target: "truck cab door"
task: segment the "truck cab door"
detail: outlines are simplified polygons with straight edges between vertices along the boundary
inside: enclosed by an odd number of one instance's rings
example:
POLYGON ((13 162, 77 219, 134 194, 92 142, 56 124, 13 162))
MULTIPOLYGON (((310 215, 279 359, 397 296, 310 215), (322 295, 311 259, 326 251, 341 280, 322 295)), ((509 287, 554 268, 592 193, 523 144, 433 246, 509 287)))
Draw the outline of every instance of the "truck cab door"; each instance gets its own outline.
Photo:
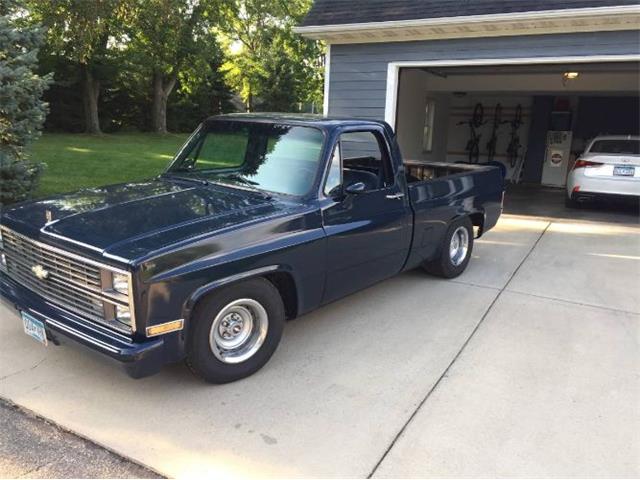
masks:
POLYGON ((322 208, 323 225, 327 236, 326 282, 323 300, 324 304, 399 273, 405 263, 410 247, 412 223, 412 216, 402 175, 398 175, 399 165, 394 164, 383 129, 369 128, 364 129, 344 130, 336 141, 326 178, 322 208))

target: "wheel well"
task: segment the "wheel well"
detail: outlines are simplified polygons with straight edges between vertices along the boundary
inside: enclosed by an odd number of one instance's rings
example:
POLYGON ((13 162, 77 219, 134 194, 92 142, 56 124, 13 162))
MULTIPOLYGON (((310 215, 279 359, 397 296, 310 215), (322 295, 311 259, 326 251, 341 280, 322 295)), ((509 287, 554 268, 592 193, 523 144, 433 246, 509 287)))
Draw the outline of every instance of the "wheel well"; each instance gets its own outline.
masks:
POLYGON ((298 306, 298 302, 296 286, 292 276, 288 273, 284 272, 275 272, 264 275, 264 277, 274 285, 279 292, 284 303, 286 316, 287 319, 292 319, 297 316, 298 306))
POLYGON ((478 232, 477 236, 478 238, 483 234, 484 224, 484 216, 481 212, 477 212, 469 215, 469 217, 471 221, 473 226, 478 227, 478 232))

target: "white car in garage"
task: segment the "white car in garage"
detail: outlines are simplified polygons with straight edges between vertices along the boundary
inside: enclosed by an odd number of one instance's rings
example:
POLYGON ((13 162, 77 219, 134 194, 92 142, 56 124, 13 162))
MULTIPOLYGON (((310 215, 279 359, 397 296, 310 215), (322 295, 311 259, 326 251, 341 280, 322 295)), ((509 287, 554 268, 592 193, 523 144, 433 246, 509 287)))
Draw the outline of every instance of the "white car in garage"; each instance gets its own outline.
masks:
POLYGON ((637 201, 640 200, 640 136, 598 136, 590 142, 584 153, 578 158, 568 176, 567 183, 567 205, 574 207, 584 202, 595 200, 601 198, 629 198, 637 201))

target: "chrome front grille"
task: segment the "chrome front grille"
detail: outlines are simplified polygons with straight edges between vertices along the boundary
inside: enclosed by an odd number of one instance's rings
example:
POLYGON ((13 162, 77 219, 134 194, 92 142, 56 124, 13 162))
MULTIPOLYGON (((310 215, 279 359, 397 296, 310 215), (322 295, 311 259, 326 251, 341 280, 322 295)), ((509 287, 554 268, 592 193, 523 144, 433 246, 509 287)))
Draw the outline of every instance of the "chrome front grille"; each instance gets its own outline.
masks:
POLYGON ((108 317, 107 312, 113 312, 113 306, 118 305, 130 306, 128 300, 114 293, 110 294, 103 289, 103 281, 104 269, 99 264, 53 247, 37 242, 3 227, 1 231, 6 259, 6 272, 9 277, 54 304, 89 320, 103 324, 126 333, 133 331, 131 327, 108 317))

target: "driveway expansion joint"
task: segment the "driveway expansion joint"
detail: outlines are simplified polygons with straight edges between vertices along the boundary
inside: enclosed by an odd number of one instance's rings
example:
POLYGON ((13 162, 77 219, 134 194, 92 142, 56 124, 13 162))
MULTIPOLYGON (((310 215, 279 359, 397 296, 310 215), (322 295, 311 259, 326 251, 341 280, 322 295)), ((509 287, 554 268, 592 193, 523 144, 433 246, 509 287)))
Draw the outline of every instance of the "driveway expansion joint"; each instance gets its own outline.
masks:
MULTIPOLYGON (((0 382, 25 372, 34 370, 38 367, 43 363, 45 362, 47 357, 46 356, 41 359, 41 360, 37 362, 33 365, 19 370, 15 372, 13 372, 2 377, 0 377, 0 382)), ((1 396, 0 400, 2 400, 1 396)))
POLYGON ((373 477, 378 469, 405 431, 409 425, 432 394, 444 379, 448 378, 448 373, 478 330, 501 296, 507 289, 508 286, 535 249, 552 224, 549 220, 540 234, 527 253, 510 276, 508 280, 505 284, 498 292, 471 333, 467 338, 452 360, 426 394, 397 433, 383 454, 370 472, 367 477, 369 479, 373 477))
POLYGON ((605 310, 611 312, 634 315, 640 315, 640 312, 614 308, 604 306, 565 299, 543 295, 524 292, 518 290, 506 289, 507 293, 511 293, 523 296, 527 296, 540 299, 547 300, 555 301, 567 304, 590 308, 605 310))

